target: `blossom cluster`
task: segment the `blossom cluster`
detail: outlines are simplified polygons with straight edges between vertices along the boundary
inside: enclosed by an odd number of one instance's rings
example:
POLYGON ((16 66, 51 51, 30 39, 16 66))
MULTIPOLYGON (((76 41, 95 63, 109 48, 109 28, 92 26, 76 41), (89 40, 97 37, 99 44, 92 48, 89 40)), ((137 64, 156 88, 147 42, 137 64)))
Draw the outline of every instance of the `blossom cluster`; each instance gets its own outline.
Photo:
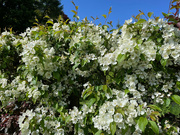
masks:
MULTIPOLYGON (((151 134, 169 134, 178 135, 180 132, 179 122, 180 106, 180 30, 169 24, 162 19, 139 20, 138 22, 132 22, 131 18, 125 22, 121 29, 115 29, 109 32, 106 26, 96 25, 85 20, 78 22, 70 22, 67 24, 61 21, 50 26, 39 26, 32 28, 27 28, 26 32, 16 35, 11 32, 3 32, 0 37, 0 105, 8 112, 7 107, 9 103, 14 101, 23 102, 27 101, 32 103, 35 107, 21 112, 18 121, 20 131, 22 135, 29 134, 35 135, 42 134, 55 134, 60 135, 73 133, 80 135, 104 133, 105 134, 125 134, 140 135, 144 133, 151 134)), ((11 110, 11 114, 16 113, 11 110)))

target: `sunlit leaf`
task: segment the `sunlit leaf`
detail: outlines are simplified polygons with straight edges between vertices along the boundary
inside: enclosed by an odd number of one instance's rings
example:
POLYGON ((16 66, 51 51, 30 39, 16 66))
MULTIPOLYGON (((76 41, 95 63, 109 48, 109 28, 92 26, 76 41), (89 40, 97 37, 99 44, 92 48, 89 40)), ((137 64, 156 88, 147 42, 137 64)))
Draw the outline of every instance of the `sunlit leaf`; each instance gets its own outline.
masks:
POLYGON ((152 114, 150 115, 154 115, 161 116, 161 115, 158 111, 154 111, 150 113, 152 114))
POLYGON ((150 115, 151 120, 156 121, 156 117, 154 115, 150 115))
POLYGON ((158 21, 160 17, 156 17, 155 20, 158 21))
POLYGON ((176 95, 172 95, 171 97, 175 103, 179 104, 180 106, 180 96, 176 95))
POLYGON ((114 135, 116 131, 116 124, 117 123, 114 122, 110 123, 110 130, 112 135, 114 135))
POLYGON ((169 15, 163 12, 162 13, 164 17, 168 17, 169 15))
POLYGON ((53 21, 50 20, 45 23, 49 24, 48 23, 53 25, 53 21))
POLYGON ((74 2, 73 1, 73 0, 70 2, 75 6, 76 6, 74 2))
POLYGON ((96 19, 92 16, 90 17, 94 20, 96 19))
POLYGON ((139 20, 134 24, 136 25, 140 24, 144 22, 146 22, 146 20, 145 19, 141 19, 139 20))
POLYGON ((43 17, 46 18, 50 19, 51 18, 47 15, 43 17))
POLYGON ((77 14, 77 12, 73 10, 70 11, 73 12, 76 16, 77 14))
POLYGON ((102 16, 106 19, 107 17, 104 13, 102 16))
POLYGON ((101 135, 102 130, 98 130, 95 134, 96 135, 101 135))
POLYGON ((172 104, 171 102, 170 109, 170 113, 172 113, 174 115, 179 115, 180 113, 180 105, 177 104, 173 102, 172 104))
POLYGON ((126 56, 125 54, 119 54, 117 58, 118 63, 120 63, 125 60, 126 56))
POLYGON ((171 102, 171 100, 169 98, 166 98, 165 103, 167 108, 170 104, 171 102))
POLYGON ((125 113, 122 109, 118 107, 117 109, 116 107, 116 112, 122 114, 123 116, 124 117, 125 117, 125 113))
POLYGON ((90 107, 96 102, 96 98, 92 98, 87 102, 87 106, 90 107))
POLYGON ((180 81, 177 81, 176 84, 177 87, 180 91, 180 81))
POLYGON ((143 131, 145 130, 146 126, 148 123, 148 122, 147 118, 143 117, 141 117, 137 120, 139 121, 137 122, 140 129, 143 131))
POLYGON ((141 12, 134 18, 138 20, 139 20, 141 15, 144 15, 144 13, 139 10, 141 12))
POLYGON ((76 10, 78 10, 79 6, 75 6, 76 10))
POLYGON ((159 129, 156 123, 157 122, 151 121, 148 122, 150 123, 152 130, 153 130, 155 134, 159 134, 159 129))
POLYGON ((152 108, 154 110, 162 111, 158 106, 154 105, 148 105, 148 107, 152 108))
POLYGON ((161 61, 160 62, 163 67, 165 67, 167 63, 167 59, 161 59, 161 61))
POLYGON ((111 6, 108 13, 109 15, 112 11, 111 12, 112 8, 111 6))
POLYGON ((180 6, 179 5, 175 5, 171 7, 170 10, 177 8, 180 8, 180 6))
POLYGON ((152 16, 153 12, 148 12, 148 17, 150 18, 152 16))
POLYGON ((160 43, 162 40, 162 38, 157 38, 157 42, 160 43))

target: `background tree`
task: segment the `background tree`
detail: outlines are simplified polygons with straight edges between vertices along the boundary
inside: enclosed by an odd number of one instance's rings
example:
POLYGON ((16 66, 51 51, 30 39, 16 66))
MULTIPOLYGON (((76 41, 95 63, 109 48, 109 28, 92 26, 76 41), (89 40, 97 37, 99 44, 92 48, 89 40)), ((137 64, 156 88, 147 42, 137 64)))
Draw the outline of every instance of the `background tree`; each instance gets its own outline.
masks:
POLYGON ((34 7, 35 0, 27 0, 29 1, 23 0, 0 0, 0 16, 1 16, 0 20, 1 24, 0 22, 1 31, 4 31, 5 28, 10 28, 12 27, 14 31, 20 32, 24 31, 26 27, 31 26, 32 26, 35 15, 36 15, 34 11, 35 9, 35 5, 34 7))
POLYGON ((54 19, 54 20, 58 18, 58 16, 63 14, 63 7, 60 2, 61 1, 55 0, 39 0, 36 5, 36 9, 35 12, 37 16, 36 16, 40 23, 45 23, 46 21, 47 20, 43 17, 47 15, 52 19, 54 19))
POLYGON ((0 0, 0 24, 1 32, 5 30, 3 29, 13 28, 13 31, 17 32, 15 33, 20 33, 24 31, 27 27, 33 26, 33 23, 36 17, 38 19, 40 24, 44 24, 47 20, 43 17, 47 15, 54 20, 58 18, 59 15, 61 15, 65 18, 63 19, 66 20, 69 18, 63 13, 63 6, 62 6, 60 1, 58 0, 0 0))

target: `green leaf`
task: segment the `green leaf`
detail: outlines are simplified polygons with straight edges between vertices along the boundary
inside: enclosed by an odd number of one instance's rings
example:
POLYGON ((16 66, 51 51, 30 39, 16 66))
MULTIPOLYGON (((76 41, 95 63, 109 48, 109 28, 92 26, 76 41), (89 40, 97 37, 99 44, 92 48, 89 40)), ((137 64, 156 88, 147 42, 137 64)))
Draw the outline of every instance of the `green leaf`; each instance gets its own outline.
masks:
POLYGON ((152 16, 153 12, 148 12, 148 17, 150 18, 152 16))
POLYGON ((178 80, 176 83, 177 88, 180 90, 180 82, 178 80))
POLYGON ((162 40, 162 38, 157 38, 157 42, 160 43, 162 40))
POLYGON ((120 63, 125 60, 126 56, 125 54, 119 54, 117 58, 118 63, 120 63))
POLYGON ((171 97, 175 103, 179 104, 180 106, 180 96, 176 95, 172 95, 171 97))
POLYGON ((117 113, 121 113, 123 116, 124 117, 125 117, 125 113, 119 106, 116 110, 117 113))
POLYGON ((79 6, 75 6, 76 10, 78 10, 79 6))
POLYGON ((99 130, 94 134, 96 135, 100 135, 102 131, 103 130, 99 130))
POLYGON ((169 21, 171 21, 177 23, 179 22, 177 20, 173 18, 169 18, 168 22, 169 21))
POLYGON ((146 20, 145 19, 141 19, 139 20, 134 24, 136 25, 140 24, 144 22, 146 22, 146 20))
POLYGON ((139 46, 137 44, 134 49, 139 50, 139 46))
POLYGON ((94 87, 90 87, 86 89, 82 94, 83 99, 85 99, 91 95, 94 89, 94 87))
POLYGON ((109 15, 112 11, 112 7, 111 6, 108 13, 109 15))
POLYGON ((158 21, 160 17, 156 17, 155 20, 158 21))
POLYGON ((81 66, 84 67, 88 61, 87 59, 83 59, 81 62, 81 66))
POLYGON ((161 115, 158 111, 154 111, 150 113, 152 114, 150 115, 154 115, 161 116, 161 115))
POLYGON ((59 111, 57 112, 61 113, 63 109, 63 107, 60 108, 56 110, 59 111))
POLYGON ((154 110, 162 111, 158 106, 154 105, 148 105, 148 107, 152 108, 154 110))
POLYGON ((116 122, 112 122, 111 124, 110 122, 110 130, 112 134, 113 135, 115 134, 116 130, 116 122))
POLYGON ((142 44, 143 40, 142 39, 138 39, 137 42, 137 44, 142 44))
POLYGON ((161 59, 161 61, 160 62, 163 67, 165 67, 167 63, 167 59, 161 59))
POLYGON ((53 72, 53 77, 58 80, 60 80, 61 79, 60 74, 59 72, 53 72))
POLYGON ((168 97, 165 101, 166 107, 168 107, 170 105, 171 101, 168 97))
POLYGON ((92 98, 87 102, 87 106, 90 107, 96 102, 96 98, 92 98))
POLYGON ((148 124, 148 122, 147 118, 143 117, 141 117, 139 118, 137 124, 138 122, 139 127, 142 131, 143 133, 145 129, 147 124, 148 124))
POLYGON ((141 60, 146 61, 145 55, 143 54, 140 55, 141 60))
POLYGON ((179 115, 180 113, 180 105, 177 104, 173 102, 172 104, 171 102, 170 109, 170 113, 172 113, 174 115, 179 115))
POLYGON ((129 93, 130 91, 127 89, 124 90, 125 94, 125 95, 129 93))
POLYGON ((102 16, 106 19, 107 17, 104 13, 102 16))
POLYGON ((107 85, 103 85, 103 90, 106 94, 107 92, 107 88, 108 90, 107 85))
POLYGON ((53 21, 49 20, 45 23, 49 24, 48 23, 53 25, 53 21))
POLYGON ((164 17, 168 17, 169 15, 163 12, 162 13, 164 17))
POLYGON ((71 116, 67 116, 65 119, 65 124, 69 122, 71 120, 71 116))
POLYGON ((77 12, 73 10, 70 11, 73 12, 76 16, 77 14, 77 12))
POLYGON ((51 18, 47 15, 43 17, 46 18, 50 19, 51 18))
POLYGON ((73 65, 73 70, 76 70, 74 69, 80 65, 80 63, 79 63, 75 63, 74 67, 73 65))
POLYGON ((180 6, 178 5, 173 5, 175 6, 171 6, 170 10, 174 9, 175 8, 180 8, 180 6))
POLYGON ((121 131, 122 129, 122 135, 128 134, 127 133, 130 127, 128 126, 127 125, 125 129, 122 128, 121 131))
POLYGON ((152 129, 153 130, 155 134, 159 134, 159 129, 157 125, 154 121, 149 121, 150 124, 152 129))

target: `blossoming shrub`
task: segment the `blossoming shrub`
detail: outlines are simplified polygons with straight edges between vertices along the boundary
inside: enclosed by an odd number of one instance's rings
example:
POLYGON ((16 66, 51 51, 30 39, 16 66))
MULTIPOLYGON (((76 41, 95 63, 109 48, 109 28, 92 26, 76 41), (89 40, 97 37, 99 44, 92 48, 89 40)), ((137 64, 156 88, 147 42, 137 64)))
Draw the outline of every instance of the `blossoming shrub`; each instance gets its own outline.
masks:
POLYGON ((180 43, 180 31, 172 25, 168 25, 163 19, 156 20, 150 19, 146 21, 141 19, 134 24, 130 18, 123 26, 120 34, 118 34, 119 29, 108 31, 106 25, 98 26, 90 23, 86 20, 79 22, 71 22, 67 24, 63 22, 55 23, 51 26, 39 26, 31 29, 27 28, 26 32, 16 36, 9 32, 2 32, 0 39, 0 92, 1 118, 0 132, 13 133, 6 121, 12 122, 11 117, 17 115, 16 120, 19 127, 19 131, 13 131, 22 135, 33 134, 31 135, 48 134, 54 134, 58 135, 69 134, 74 134, 83 135, 92 134, 96 135, 105 134, 139 135, 144 134, 168 134, 178 135, 180 132, 180 43))

